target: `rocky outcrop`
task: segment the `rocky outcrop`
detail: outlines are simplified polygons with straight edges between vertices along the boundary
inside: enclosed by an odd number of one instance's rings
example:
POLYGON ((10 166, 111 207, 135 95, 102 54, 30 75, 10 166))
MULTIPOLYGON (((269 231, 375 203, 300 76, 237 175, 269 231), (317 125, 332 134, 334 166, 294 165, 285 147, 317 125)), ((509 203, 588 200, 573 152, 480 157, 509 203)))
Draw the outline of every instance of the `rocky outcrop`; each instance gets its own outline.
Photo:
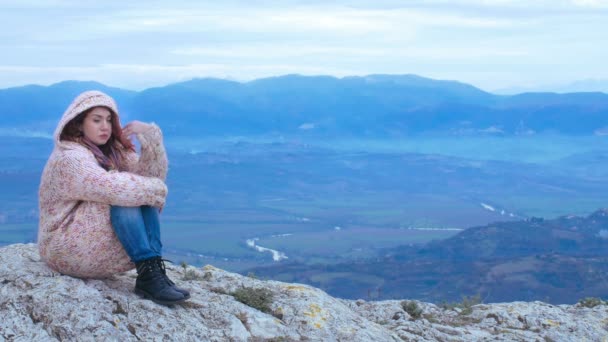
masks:
POLYGON ((590 308, 579 305, 551 305, 540 302, 525 303, 481 304, 470 307, 442 308, 433 304, 414 301, 355 301, 333 298, 320 290, 306 285, 261 280, 224 271, 211 266, 199 268, 168 265, 169 275, 182 286, 191 289, 192 297, 186 304, 167 307, 137 297, 133 292, 135 273, 131 271, 103 280, 84 280, 58 274, 41 263, 35 244, 19 244, 0 248, 0 341, 105 340, 135 341, 141 340, 220 341, 467 341, 563 341, 586 340, 598 341, 608 338, 608 306, 600 305, 590 308))

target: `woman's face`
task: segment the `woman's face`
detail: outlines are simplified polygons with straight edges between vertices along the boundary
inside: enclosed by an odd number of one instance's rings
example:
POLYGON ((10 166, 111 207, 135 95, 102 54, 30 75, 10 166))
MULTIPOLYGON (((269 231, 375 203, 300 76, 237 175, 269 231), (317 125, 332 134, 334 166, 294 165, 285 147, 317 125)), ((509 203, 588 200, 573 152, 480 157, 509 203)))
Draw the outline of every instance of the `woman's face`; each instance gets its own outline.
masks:
POLYGON ((82 129, 83 135, 97 145, 104 145, 110 139, 112 132, 112 114, 107 108, 101 107, 96 107, 88 113, 83 122, 82 129))

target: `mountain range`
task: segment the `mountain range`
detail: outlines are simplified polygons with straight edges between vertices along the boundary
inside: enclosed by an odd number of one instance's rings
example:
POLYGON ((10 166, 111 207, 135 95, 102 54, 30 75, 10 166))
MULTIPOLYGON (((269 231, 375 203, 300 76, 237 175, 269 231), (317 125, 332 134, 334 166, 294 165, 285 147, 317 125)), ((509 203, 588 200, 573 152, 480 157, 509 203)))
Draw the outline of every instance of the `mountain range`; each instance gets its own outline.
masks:
POLYGON ((492 92, 499 94, 516 94, 526 92, 551 92, 562 93, 585 92, 593 92, 600 91, 598 92, 608 93, 608 79, 585 79, 569 83, 545 85, 541 87, 513 87, 497 89, 492 92))
POLYGON ((50 134, 64 110, 78 93, 91 89, 103 90, 116 99, 126 120, 134 119, 154 121, 163 126, 166 134, 180 137, 258 135, 312 137, 360 137, 391 138, 433 133, 457 135, 484 134, 514 135, 549 132, 573 135, 607 134, 608 130, 608 95, 603 93, 526 93, 508 96, 491 94, 464 83, 429 79, 414 75, 372 75, 361 77, 345 77, 285 75, 242 83, 212 78, 197 79, 136 92, 107 86, 94 82, 67 81, 47 86, 25 86, 0 90, 0 105, 3 109, 3 118, 0 129, 18 132, 41 132, 50 134))

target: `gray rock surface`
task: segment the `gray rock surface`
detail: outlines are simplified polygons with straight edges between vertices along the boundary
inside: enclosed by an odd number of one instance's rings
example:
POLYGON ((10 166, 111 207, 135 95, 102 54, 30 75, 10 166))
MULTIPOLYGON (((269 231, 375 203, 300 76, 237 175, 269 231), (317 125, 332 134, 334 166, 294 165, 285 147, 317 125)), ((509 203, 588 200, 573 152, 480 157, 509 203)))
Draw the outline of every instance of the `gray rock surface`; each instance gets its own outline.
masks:
POLYGON ((433 304, 413 301, 421 311, 418 315, 411 310, 404 310, 403 301, 356 301, 333 298, 321 290, 305 285, 259 280, 224 271, 211 266, 199 268, 168 265, 168 273, 178 284, 191 290, 192 297, 186 304, 167 307, 140 298, 132 292, 136 275, 132 270, 105 280, 84 280, 61 275, 49 269, 40 259, 35 244, 15 244, 0 249, 0 341, 104 340, 135 341, 139 340, 220 341, 597 341, 608 340, 608 305, 599 305, 589 309, 580 305, 551 305, 540 302, 524 303, 479 304, 468 308, 445 309, 433 304), (242 288, 266 289, 273 296, 266 313, 238 301, 231 293, 242 288))

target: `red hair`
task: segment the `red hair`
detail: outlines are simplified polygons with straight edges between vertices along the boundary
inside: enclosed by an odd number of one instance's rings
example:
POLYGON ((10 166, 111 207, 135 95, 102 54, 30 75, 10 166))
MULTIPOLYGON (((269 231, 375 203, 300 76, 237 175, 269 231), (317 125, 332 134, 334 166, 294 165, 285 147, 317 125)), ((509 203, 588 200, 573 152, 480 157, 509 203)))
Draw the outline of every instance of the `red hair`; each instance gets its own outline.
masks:
POLYGON ((118 115, 110 108, 105 106, 97 106, 88 109, 81 113, 67 123, 61 133, 60 140, 77 142, 85 146, 91 150, 102 167, 106 169, 116 169, 120 171, 125 171, 124 152, 131 151, 136 151, 133 143, 126 137, 123 134, 118 115), (107 109, 111 114, 112 133, 106 144, 97 146, 84 137, 82 131, 82 126, 85 119, 92 110, 99 107, 107 109))

